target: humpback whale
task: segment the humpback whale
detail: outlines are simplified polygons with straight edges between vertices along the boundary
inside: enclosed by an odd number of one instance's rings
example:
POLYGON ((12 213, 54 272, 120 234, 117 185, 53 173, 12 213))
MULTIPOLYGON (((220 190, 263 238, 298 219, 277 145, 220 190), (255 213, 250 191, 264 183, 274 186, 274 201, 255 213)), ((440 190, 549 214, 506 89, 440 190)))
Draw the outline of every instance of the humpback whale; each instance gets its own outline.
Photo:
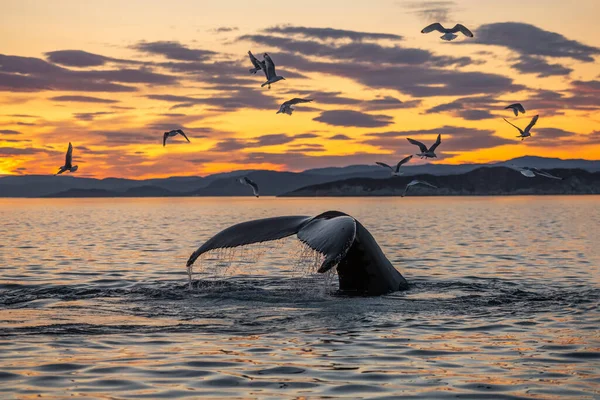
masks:
POLYGON ((217 249, 228 248, 281 239, 296 234, 299 240, 313 250, 323 255, 325 259, 317 272, 324 273, 336 266, 339 282, 339 290, 342 295, 380 295, 396 291, 408 289, 408 284, 404 277, 394 268, 370 233, 359 221, 347 214, 337 211, 328 211, 314 217, 306 216, 285 216, 266 218, 239 223, 220 232, 207 241, 191 254, 186 264, 188 271, 202 253, 217 249))

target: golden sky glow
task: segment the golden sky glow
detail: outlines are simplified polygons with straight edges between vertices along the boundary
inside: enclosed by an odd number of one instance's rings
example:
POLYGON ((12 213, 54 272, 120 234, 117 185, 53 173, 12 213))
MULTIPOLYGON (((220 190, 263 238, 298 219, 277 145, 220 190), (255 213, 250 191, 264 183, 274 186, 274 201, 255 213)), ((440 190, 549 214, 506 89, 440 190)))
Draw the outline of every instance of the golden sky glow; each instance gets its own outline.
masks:
POLYGON ((568 158, 600 158, 600 30, 596 23, 597 0, 578 1, 576 7, 564 1, 523 0, 517 9, 508 3, 485 1, 378 1, 374 2, 322 1, 283 2, 263 1, 104 1, 100 2, 3 0, 0 6, 0 174, 50 174, 62 165, 68 142, 73 142, 77 176, 142 178, 207 174, 238 169, 260 168, 297 171, 310 168, 396 160, 417 150, 404 139, 409 136, 429 143, 442 133, 437 162, 454 163, 499 161, 525 155, 568 158), (286 80, 263 89, 264 74, 249 75, 248 49, 260 58, 267 50, 286 80), (459 21, 473 30, 475 37, 443 42, 436 31, 424 36, 419 30, 438 19, 447 26, 459 21), (275 114, 280 103, 294 97, 314 97, 314 103, 299 106, 292 116, 275 114), (530 139, 523 142, 514 137, 519 133, 501 119, 505 118, 524 128, 535 114, 541 115, 530 139), (174 138, 163 148, 162 132, 182 127, 192 142, 174 138), (522 101, 528 113, 516 117, 502 108, 513 101, 522 101))

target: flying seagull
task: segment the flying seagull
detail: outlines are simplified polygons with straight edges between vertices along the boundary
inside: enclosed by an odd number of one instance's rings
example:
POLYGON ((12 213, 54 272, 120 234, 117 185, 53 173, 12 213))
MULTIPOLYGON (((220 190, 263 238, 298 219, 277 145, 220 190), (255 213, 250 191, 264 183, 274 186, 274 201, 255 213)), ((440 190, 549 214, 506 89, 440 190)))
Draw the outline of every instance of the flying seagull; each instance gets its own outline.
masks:
POLYGON ((444 34, 440 38, 446 41, 452 41, 459 36, 454 33, 460 32, 469 37, 474 37, 473 33, 462 24, 456 24, 453 28, 449 29, 445 28, 439 23, 434 23, 422 29, 421 33, 428 33, 433 31, 437 31, 444 34))
POLYGON ((519 112, 524 113, 526 112, 524 108, 521 103, 513 103, 515 104, 511 104, 504 108, 507 109, 512 109, 516 117, 517 115, 518 117, 519 112))
POLYGON ((77 171, 78 167, 77 165, 73 166, 72 163, 72 159, 73 147, 71 143, 69 142, 68 150, 67 151, 64 166, 59 167, 59 171, 55 174, 55 176, 67 171, 73 172, 77 171))
POLYGON ((177 130, 172 130, 168 132, 164 132, 163 137, 163 146, 167 145, 166 144, 166 141, 168 137, 173 137, 179 134, 183 136, 188 142, 190 142, 189 138, 186 135, 181 129, 175 129, 177 130))
POLYGON ((545 171, 532 167, 520 167, 513 165, 513 168, 517 169, 522 175, 531 178, 535 177, 536 175, 545 177, 558 180, 563 180, 563 178, 555 176, 545 171))
POLYGON ((411 187, 419 184, 431 187, 437 189, 438 187, 434 185, 424 181, 420 180, 413 180, 407 184, 403 193, 400 197, 404 197, 406 195, 410 188, 411 187))
POLYGON ((248 71, 253 74, 255 74, 260 70, 262 70, 266 72, 265 61, 261 61, 256 58, 251 52, 252 51, 248 51, 248 54, 252 63, 254 67, 248 71))
POLYGON ((406 157, 397 163, 396 167, 394 168, 387 164, 380 162, 376 162, 376 164, 380 166, 385 168, 389 168, 391 171, 391 175, 394 176, 398 176, 403 174, 403 173, 399 171, 400 167, 407 162, 412 159, 413 155, 411 155, 406 157))
POLYGON ((517 138, 521 138, 521 140, 525 140, 523 139, 531 136, 530 132, 531 128, 535 125, 539 117, 539 115, 535 115, 537 116, 534 116, 529 124, 524 130, 521 129, 515 125, 503 118, 505 121, 514 127, 519 130, 520 134, 517 138))
POLYGON ((237 180, 241 183, 249 186, 252 187, 253 192, 256 197, 258 198, 259 196, 259 189, 257 184, 253 181, 246 177, 242 177, 237 180))
POLYGON ((421 157, 421 159, 424 158, 437 158, 437 155, 435 153, 435 149, 440 145, 441 141, 441 134, 439 134, 436 141, 429 149, 422 143, 416 140, 409 138, 406 139, 412 144, 417 145, 420 149, 421 153, 416 154, 416 155, 421 157))
POLYGON ((277 75, 275 69, 275 65, 273 61, 270 56, 266 53, 264 53, 264 60, 266 68, 266 73, 267 81, 260 86, 263 87, 267 85, 270 90, 271 84, 281 80, 285 80, 285 78, 277 75))
POLYGON ((287 101, 281 104, 280 108, 277 114, 281 113, 290 115, 291 116, 294 109, 295 109, 294 105, 301 103, 311 102, 314 100, 310 99, 293 98, 293 99, 287 101))

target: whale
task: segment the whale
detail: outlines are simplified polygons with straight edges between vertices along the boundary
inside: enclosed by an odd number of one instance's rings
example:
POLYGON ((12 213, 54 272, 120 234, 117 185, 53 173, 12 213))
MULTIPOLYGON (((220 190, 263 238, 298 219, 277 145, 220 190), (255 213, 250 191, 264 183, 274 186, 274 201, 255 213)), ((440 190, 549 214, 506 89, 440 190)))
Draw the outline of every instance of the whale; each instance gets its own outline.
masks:
POLYGON ((408 289, 408 282, 387 258, 370 232, 357 220, 351 216, 339 211, 328 211, 313 217, 307 216, 281 216, 260 219, 239 223, 223 230, 205 242, 191 254, 186 264, 189 274, 195 261, 203 254, 212 250, 230 248, 281 239, 294 235, 308 247, 324 256, 324 260, 318 269, 317 273, 325 273, 335 267, 339 282, 339 293, 344 295, 375 296, 408 289))

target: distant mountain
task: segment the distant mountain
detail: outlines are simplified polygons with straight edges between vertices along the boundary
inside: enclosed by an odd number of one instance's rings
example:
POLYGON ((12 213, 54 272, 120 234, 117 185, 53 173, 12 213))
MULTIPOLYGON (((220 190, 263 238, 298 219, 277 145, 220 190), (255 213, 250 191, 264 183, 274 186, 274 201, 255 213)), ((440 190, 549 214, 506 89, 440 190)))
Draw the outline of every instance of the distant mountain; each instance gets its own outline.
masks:
POLYGON ((523 156, 508 161, 491 164, 497 166, 506 166, 515 165, 521 167, 525 166, 528 167, 532 167, 540 169, 580 169, 592 172, 600 171, 600 160, 569 159, 565 160, 558 158, 548 158, 533 156, 523 156))
MULTIPOLYGON (((311 184, 327 182, 338 179, 339 177, 315 175, 305 173, 301 173, 270 171, 261 170, 259 171, 252 171, 243 175, 257 183, 261 195, 265 195, 269 196, 282 194, 311 184)), ((214 180, 205 187, 191 192, 192 195, 203 196, 243 196, 252 195, 252 189, 248 186, 244 185, 239 182, 237 177, 230 177, 214 180)))
POLYGON ((302 172, 314 175, 325 175, 336 176, 352 174, 361 173, 376 173, 382 171, 382 167, 375 165, 349 165, 351 166, 339 167, 333 167, 321 168, 309 169, 302 172))
POLYGON ((580 169, 555 169, 547 171, 564 179, 558 180, 541 177, 527 178, 514 169, 503 167, 481 167, 463 174, 440 176, 426 174, 408 177, 392 177, 385 179, 355 178, 330 182, 301 188, 282 195, 286 197, 345 196, 398 196, 402 194, 407 183, 414 179, 424 180, 439 187, 437 189, 419 186, 412 187, 408 195, 440 196, 505 195, 544 194, 600 194, 600 172, 590 172, 580 169))
POLYGON ((134 187, 121 192, 102 189, 82 189, 76 188, 45 196, 43 197, 60 198, 69 198, 92 197, 165 197, 180 196, 183 194, 170 191, 160 187, 146 185, 144 186, 134 187))
MULTIPOLYGON (((308 186, 356 178, 386 179, 391 176, 388 170, 375 165, 353 165, 344 167, 310 169, 302 172, 293 172, 262 170, 244 170, 215 174, 204 177, 176 177, 141 180, 114 178, 100 179, 77 177, 77 174, 56 176, 48 175, 0 176, 0 197, 31 197, 66 196, 80 197, 115 196, 121 197, 125 195, 132 197, 137 193, 141 196, 149 196, 152 192, 157 196, 251 196, 252 192, 250 188, 239 183, 236 178, 247 176, 259 184, 261 195, 281 195, 308 186), (139 188, 145 186, 153 187, 145 192, 139 188)), ((406 177, 422 175, 444 176, 464 174, 485 166, 508 166, 513 165, 534 167, 542 169, 580 169, 592 172, 600 171, 600 161, 572 160, 526 156, 495 164, 468 164, 458 165, 438 164, 408 165, 401 167, 406 177)))
MULTIPOLYGON (((174 177, 157 179, 141 180, 114 178, 97 179, 93 178, 80 178, 73 175, 56 176, 36 175, 27 175, 23 176, 8 176, 0 178, 0 197, 44 197, 73 190, 83 190, 79 192, 75 191, 71 192, 85 194, 85 190, 103 190, 109 192, 122 192, 137 187, 149 185, 172 192, 183 194, 207 185, 211 180, 200 177, 174 177)), ((76 197, 86 197, 80 195, 76 197)))

